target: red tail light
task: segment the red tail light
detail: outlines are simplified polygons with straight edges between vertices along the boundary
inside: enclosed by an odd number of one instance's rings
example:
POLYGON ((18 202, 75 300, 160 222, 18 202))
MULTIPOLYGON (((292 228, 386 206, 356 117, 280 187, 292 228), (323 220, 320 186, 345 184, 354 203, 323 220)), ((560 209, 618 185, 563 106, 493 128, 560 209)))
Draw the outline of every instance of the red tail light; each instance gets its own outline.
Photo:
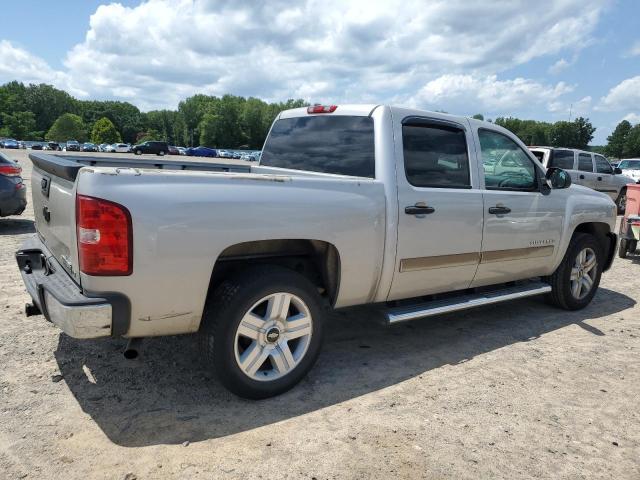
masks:
POLYGON ((126 276, 132 273, 133 256, 132 223, 129 211, 124 207, 116 203, 93 197, 77 195, 76 212, 77 235, 80 270, 87 275, 102 276, 126 276))
POLYGON ((338 107, 335 105, 326 106, 320 105, 313 105, 315 106, 310 106, 306 109, 308 114, 327 113, 331 113, 335 111, 338 107))
POLYGON ((0 175, 11 176, 19 176, 22 170, 20 166, 12 165, 13 164, 6 165, 2 164, 1 166, 0 164, 0 175))

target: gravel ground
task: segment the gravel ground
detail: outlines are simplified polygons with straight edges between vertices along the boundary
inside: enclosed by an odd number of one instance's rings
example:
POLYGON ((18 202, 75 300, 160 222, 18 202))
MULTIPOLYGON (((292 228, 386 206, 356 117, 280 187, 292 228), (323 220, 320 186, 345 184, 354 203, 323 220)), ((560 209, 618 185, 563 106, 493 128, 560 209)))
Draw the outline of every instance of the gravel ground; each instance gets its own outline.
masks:
MULTIPOLYGON (((142 360, 128 361, 122 359, 123 340, 75 341, 39 317, 25 318, 22 307, 29 300, 12 257, 22 240, 34 231, 31 208, 21 216, 0 220, 0 478, 130 479, 173 478, 331 478, 590 478, 640 478, 640 307, 640 266, 636 259, 615 260, 591 306, 580 312, 558 311, 535 298, 391 327, 380 326, 378 313, 368 309, 355 309, 333 315, 323 353, 310 375, 290 393, 264 401, 254 402, 235 398, 200 366, 191 336, 147 340, 142 360)), ((9 153, 21 162, 27 180, 32 167, 24 151, 9 153)))

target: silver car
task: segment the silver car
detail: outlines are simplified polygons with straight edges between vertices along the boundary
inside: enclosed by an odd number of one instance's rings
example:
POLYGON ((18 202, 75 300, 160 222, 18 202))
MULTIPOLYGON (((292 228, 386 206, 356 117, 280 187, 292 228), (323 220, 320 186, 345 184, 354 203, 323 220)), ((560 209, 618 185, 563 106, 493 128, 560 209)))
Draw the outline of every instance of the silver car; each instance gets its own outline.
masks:
POLYGON ((531 151, 546 168, 557 167, 569 172, 573 183, 586 186, 595 190, 606 194, 616 203, 619 213, 624 213, 626 202, 626 185, 636 183, 636 179, 627 176, 618 168, 614 168, 604 156, 583 150, 563 148, 545 147, 529 147, 531 151))

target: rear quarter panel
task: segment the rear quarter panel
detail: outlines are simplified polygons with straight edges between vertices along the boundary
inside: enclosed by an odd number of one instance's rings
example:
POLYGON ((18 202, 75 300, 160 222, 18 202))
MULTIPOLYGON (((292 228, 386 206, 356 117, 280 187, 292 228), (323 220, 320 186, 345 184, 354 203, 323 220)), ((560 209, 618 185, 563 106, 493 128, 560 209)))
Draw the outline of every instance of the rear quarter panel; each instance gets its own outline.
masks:
POLYGON ((131 301, 131 321, 128 336, 166 335, 196 331, 199 327, 212 271, 217 258, 229 246, 248 241, 274 239, 308 239, 329 242, 336 247, 340 256, 341 277, 336 307, 365 303, 373 299, 381 267, 385 226, 385 198, 383 185, 379 181, 341 177, 314 178, 301 176, 165 171, 122 169, 96 168, 84 168, 78 178, 78 192, 118 202, 128 208, 132 216, 134 251, 133 274, 127 277, 92 277, 81 274, 82 287, 95 292, 113 291, 125 293, 131 301))

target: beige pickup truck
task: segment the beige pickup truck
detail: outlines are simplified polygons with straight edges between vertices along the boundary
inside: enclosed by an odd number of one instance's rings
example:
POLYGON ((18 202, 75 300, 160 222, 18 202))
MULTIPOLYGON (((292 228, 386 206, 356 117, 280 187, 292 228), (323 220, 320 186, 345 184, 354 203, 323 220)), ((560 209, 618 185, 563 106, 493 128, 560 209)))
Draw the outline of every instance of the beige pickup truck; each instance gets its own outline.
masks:
POLYGON ((379 105, 336 105, 287 110, 277 117, 266 140, 259 165, 241 166, 133 158, 81 157, 32 153, 32 190, 37 232, 17 253, 17 262, 33 302, 27 306, 27 314, 41 314, 75 338, 126 337, 133 341, 150 336, 197 333, 206 365, 216 371, 224 385, 240 396, 255 398, 269 397, 293 387, 313 365, 320 351, 327 309, 375 303, 390 324, 543 293, 560 308, 577 309, 587 306, 596 292, 602 272, 610 267, 615 249, 616 206, 608 196, 574 184, 562 169, 545 169, 516 136, 494 124, 432 112, 379 105))

